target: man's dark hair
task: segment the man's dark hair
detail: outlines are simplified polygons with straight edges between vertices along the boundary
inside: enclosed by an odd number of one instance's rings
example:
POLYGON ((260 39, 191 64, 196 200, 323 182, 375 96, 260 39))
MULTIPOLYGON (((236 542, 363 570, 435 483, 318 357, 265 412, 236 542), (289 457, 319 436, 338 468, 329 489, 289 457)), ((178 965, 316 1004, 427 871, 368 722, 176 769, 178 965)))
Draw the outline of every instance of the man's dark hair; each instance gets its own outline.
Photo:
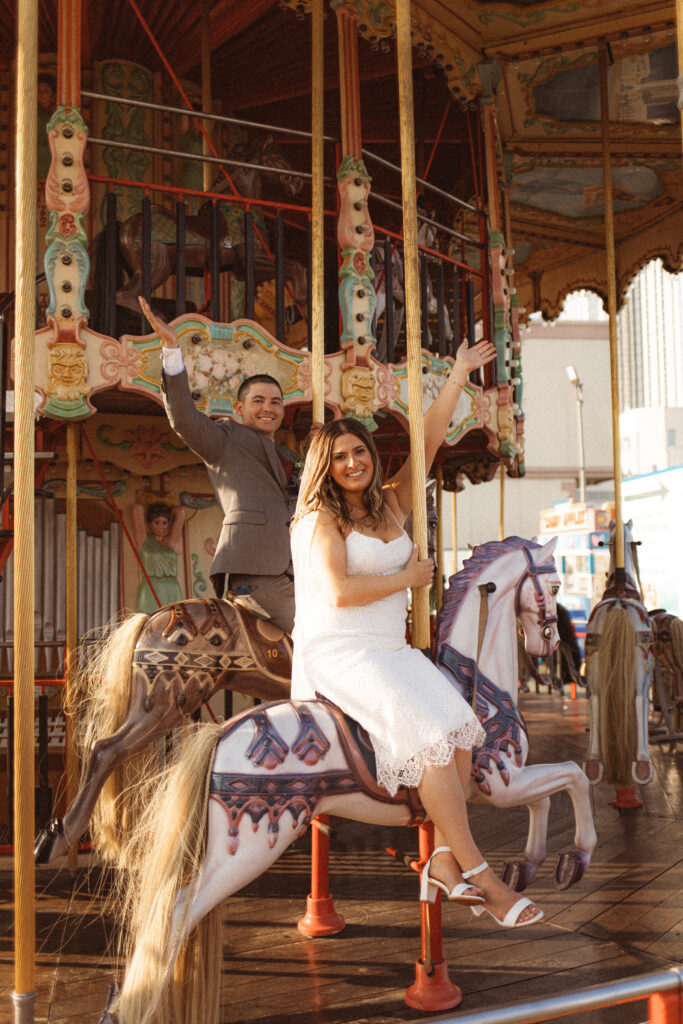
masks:
POLYGON ((237 401, 243 402, 252 385, 260 383, 275 385, 279 389, 281 396, 283 395, 282 388, 278 380, 267 374, 255 374, 245 379, 241 384, 237 393, 237 401))

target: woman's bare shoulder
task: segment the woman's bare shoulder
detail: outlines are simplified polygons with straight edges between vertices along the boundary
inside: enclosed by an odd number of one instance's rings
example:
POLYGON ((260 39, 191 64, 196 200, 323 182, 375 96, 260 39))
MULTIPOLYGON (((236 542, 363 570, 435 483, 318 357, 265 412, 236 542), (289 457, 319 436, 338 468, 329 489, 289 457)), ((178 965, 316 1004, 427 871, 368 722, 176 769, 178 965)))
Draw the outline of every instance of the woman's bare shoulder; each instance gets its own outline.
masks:
POLYGON ((390 480, 383 488, 383 497, 385 506, 389 509, 401 527, 403 526, 407 517, 405 513, 401 508, 399 501, 397 497, 393 483, 390 480))

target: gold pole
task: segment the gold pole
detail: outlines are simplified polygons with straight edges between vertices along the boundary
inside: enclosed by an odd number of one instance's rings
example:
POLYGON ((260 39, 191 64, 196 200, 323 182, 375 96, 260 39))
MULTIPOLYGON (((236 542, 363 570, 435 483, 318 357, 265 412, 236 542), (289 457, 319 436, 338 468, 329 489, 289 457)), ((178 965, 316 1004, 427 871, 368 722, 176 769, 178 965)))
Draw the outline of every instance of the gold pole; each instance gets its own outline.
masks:
MULTIPOLYGON (((419 263, 418 256, 412 62, 410 22, 410 0, 396 0, 397 49, 404 241, 404 261, 406 328, 409 395, 409 425, 412 471, 413 533, 421 558, 425 558, 427 550, 427 530, 425 492, 426 484, 422 396, 419 263)), ((429 613, 429 587, 413 589, 412 602, 412 645, 423 650, 430 646, 429 613)))
POLYGON ((505 538, 505 467, 503 462, 500 463, 499 498, 499 539, 502 540, 505 538))
POLYGON ((619 413, 620 409, 618 371, 616 277, 616 268, 609 124, 607 65, 608 57, 606 45, 602 44, 599 51, 600 97, 603 162, 607 279, 612 420, 613 461, 615 502, 615 569, 624 571, 625 559, 623 527, 619 413))
POLYGON ((436 526, 436 558, 435 595, 436 607, 437 613, 440 609, 443 601, 443 574, 444 554, 442 521, 443 499, 443 471, 440 465, 436 471, 436 486, 435 499, 437 523, 436 526))
MULTIPOLYGON (((211 63, 210 0, 202 0, 200 20, 201 50, 202 110, 206 113, 212 113, 211 63)), ((210 191, 212 183, 212 164, 205 162, 203 166, 203 185, 204 191, 210 191)), ((203 152, 204 156, 210 155, 210 147, 207 139, 203 136, 203 152)), ((211 122, 203 121, 205 129, 210 132, 211 122)))
POLYGON ((312 220, 312 320, 311 324, 313 420, 323 423, 325 418, 324 407, 324 140, 324 0, 314 0, 312 10, 312 220))
MULTIPOLYGON (((76 700, 77 647, 78 643, 77 626, 77 434, 78 426, 70 422, 67 426, 66 521, 66 606, 65 707, 67 730, 67 806, 71 807, 77 794, 79 773, 78 766, 77 725, 75 712, 76 700)), ((69 848, 68 863, 70 871, 75 872, 78 866, 78 843, 69 848)))
POLYGON ((15 950, 14 1001, 16 1023, 33 1021, 35 997, 35 873, 33 854, 35 827, 34 798, 34 526, 35 504, 34 380, 37 170, 36 166, 38 15, 38 0, 19 0, 17 25, 16 160, 15 168, 16 244, 15 410, 14 541, 14 609, 15 625, 14 694, 15 698, 14 747, 15 950))
POLYGON ((453 489, 452 496, 452 537, 453 559, 453 573, 457 573, 458 569, 458 558, 457 554, 458 550, 458 539, 457 516, 457 491, 453 489))

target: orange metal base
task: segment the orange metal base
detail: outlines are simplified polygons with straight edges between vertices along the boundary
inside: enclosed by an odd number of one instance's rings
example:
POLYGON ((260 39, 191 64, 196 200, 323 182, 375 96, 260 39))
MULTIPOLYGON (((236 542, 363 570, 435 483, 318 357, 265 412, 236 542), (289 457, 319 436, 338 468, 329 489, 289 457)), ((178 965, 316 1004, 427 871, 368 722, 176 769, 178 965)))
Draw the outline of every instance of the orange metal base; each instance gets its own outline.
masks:
POLYGON ((641 808, 643 804, 633 787, 618 787, 616 796, 611 805, 618 808, 641 808))
POLYGON ((681 1024, 683 1020, 683 998, 678 990, 673 992, 657 993, 650 997, 648 1001, 648 1021, 652 1024, 681 1024))
POLYGON ((342 931, 345 926, 345 919, 334 910, 333 898, 329 896, 319 899, 314 899, 310 894, 307 898, 306 913, 298 923, 299 930, 308 937, 321 937, 333 935, 342 931))
POLYGON ((449 981, 447 962, 443 960, 434 966, 433 974, 429 976, 422 961, 418 960, 416 964, 416 981, 406 992, 405 999, 406 1004, 412 1008, 428 1012, 432 1012, 454 1008, 460 1005, 462 1001, 462 992, 460 988, 449 981))

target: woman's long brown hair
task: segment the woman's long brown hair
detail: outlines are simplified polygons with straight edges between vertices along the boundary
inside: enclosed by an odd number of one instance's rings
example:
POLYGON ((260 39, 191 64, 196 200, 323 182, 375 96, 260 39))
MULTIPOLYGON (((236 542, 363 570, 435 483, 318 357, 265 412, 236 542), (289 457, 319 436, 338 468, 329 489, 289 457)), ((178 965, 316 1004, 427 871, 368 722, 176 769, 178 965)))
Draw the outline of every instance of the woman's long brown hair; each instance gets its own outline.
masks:
POLYGON ((335 517, 342 533, 353 528, 355 521, 351 515, 341 489, 331 476, 330 471, 334 441, 340 436, 353 433, 368 449, 372 458, 373 472, 372 479, 362 496, 363 504, 367 512, 367 519, 375 529, 385 525, 383 486, 383 474, 378 454, 370 433, 364 425, 355 419, 344 418, 329 422, 316 433, 308 450, 296 513, 292 524, 309 512, 320 509, 328 511, 335 517))

